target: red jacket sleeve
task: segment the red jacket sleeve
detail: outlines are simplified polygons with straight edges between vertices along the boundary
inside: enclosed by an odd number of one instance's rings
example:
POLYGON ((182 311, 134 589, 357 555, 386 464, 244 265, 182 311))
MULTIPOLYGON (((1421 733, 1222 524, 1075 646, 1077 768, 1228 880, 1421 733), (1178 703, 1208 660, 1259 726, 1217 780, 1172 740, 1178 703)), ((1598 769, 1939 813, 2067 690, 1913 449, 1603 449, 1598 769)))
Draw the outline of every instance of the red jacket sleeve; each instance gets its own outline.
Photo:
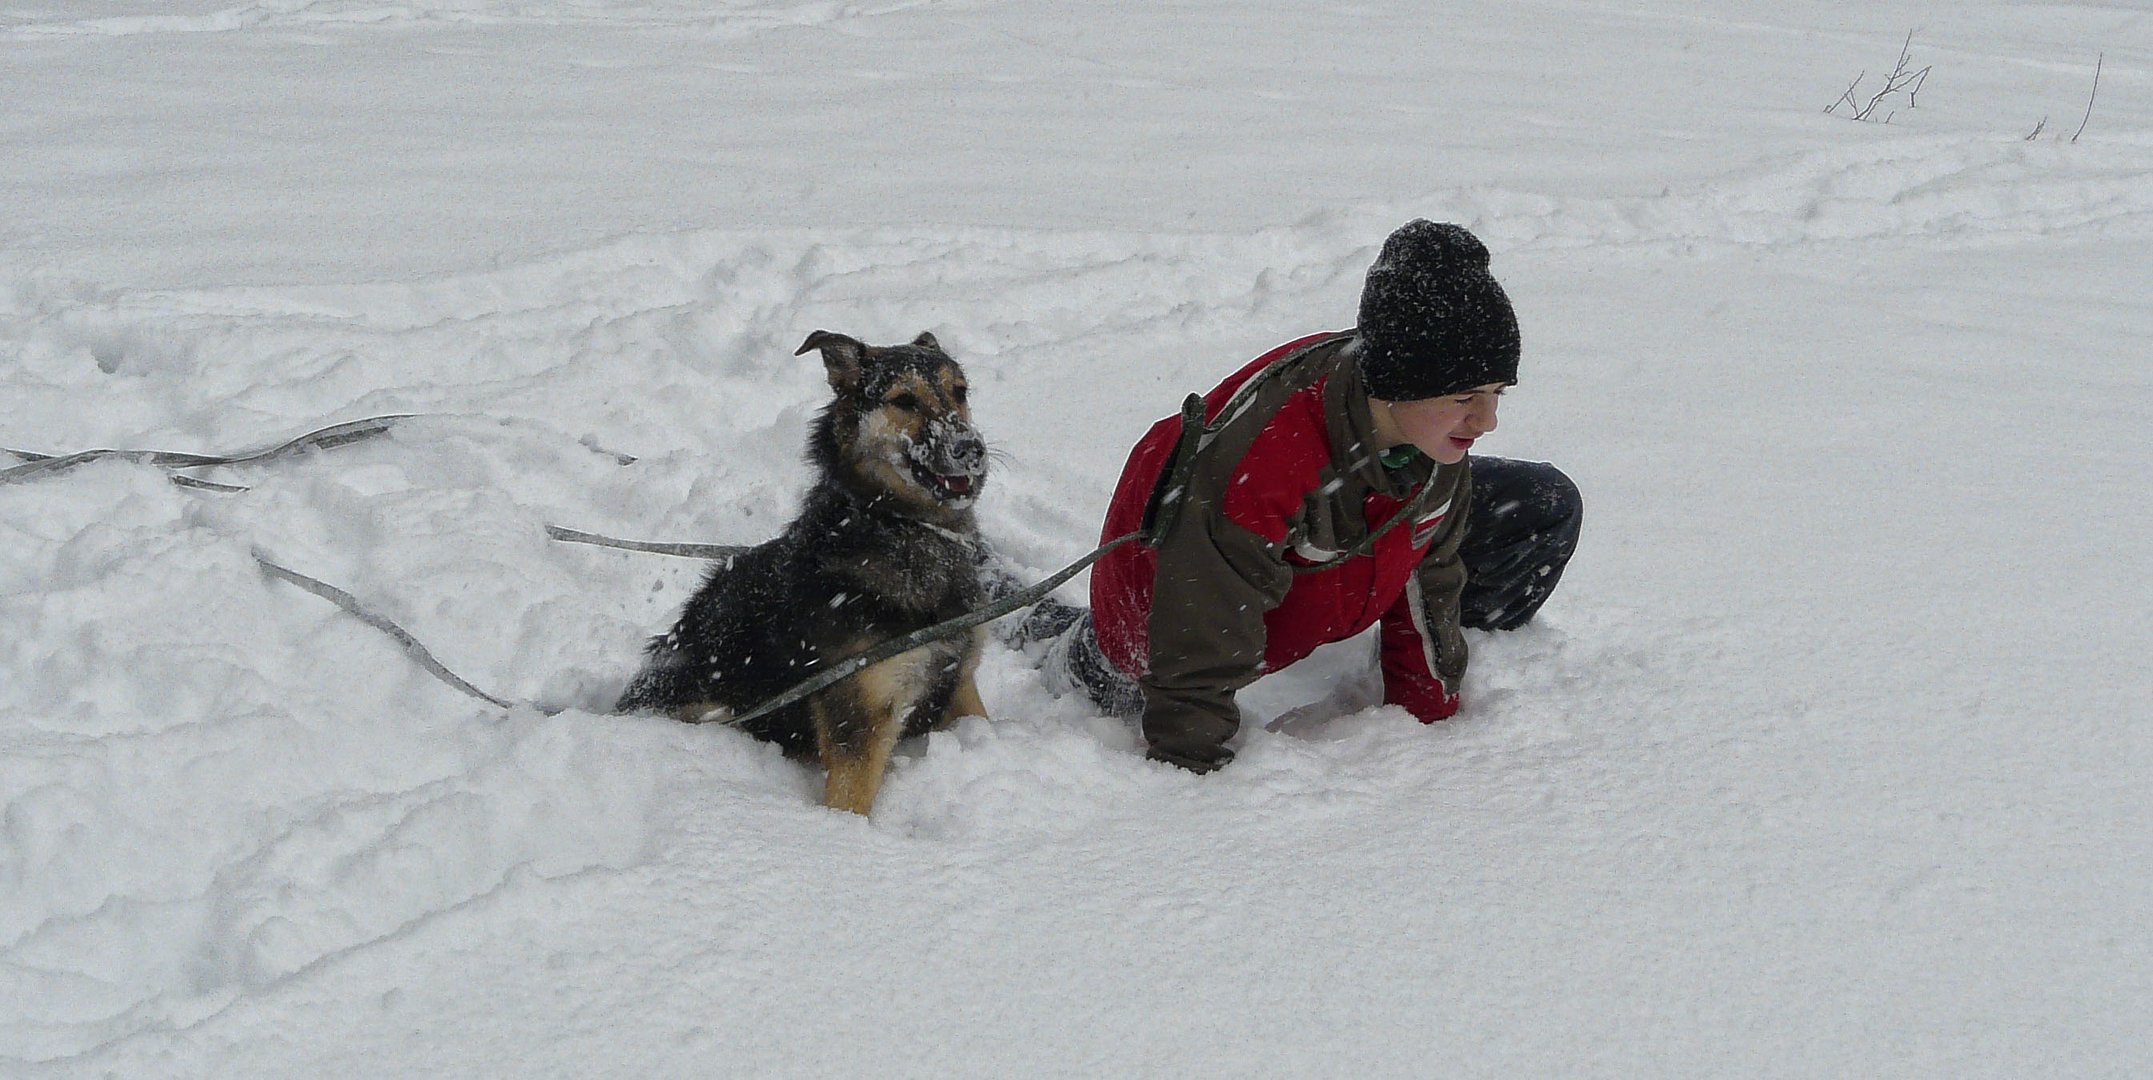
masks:
POLYGON ((1385 703, 1403 706, 1424 724, 1454 716, 1460 706, 1459 692, 1467 660, 1467 647, 1462 631, 1462 593, 1468 576, 1458 550, 1464 536, 1469 496, 1469 480, 1454 495, 1455 511, 1423 558, 1397 600, 1385 611, 1380 620, 1380 663, 1385 691, 1385 703))
POLYGON ((1453 716, 1460 708, 1460 696, 1442 680, 1431 663, 1437 639, 1422 629, 1423 620, 1416 615, 1416 608, 1423 608, 1417 587, 1409 586, 1382 618, 1380 632, 1380 663, 1386 704, 1401 706, 1425 724, 1453 716))

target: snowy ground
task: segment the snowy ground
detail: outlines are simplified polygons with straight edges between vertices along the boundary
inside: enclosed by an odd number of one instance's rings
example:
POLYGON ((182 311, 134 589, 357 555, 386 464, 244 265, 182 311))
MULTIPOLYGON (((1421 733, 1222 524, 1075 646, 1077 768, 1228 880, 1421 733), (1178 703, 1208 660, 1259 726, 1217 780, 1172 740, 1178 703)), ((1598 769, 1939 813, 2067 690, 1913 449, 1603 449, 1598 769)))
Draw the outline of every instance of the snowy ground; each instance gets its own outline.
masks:
POLYGON ((231 451, 375 413, 424 413, 387 438, 271 465, 204 472, 243 494, 177 488, 153 467, 111 461, 0 488, 0 1073, 11 1076, 1058 1075, 2142 1076, 2153 1071, 2153 628, 2153 438, 2153 14, 2144 3, 1504 0, 1056 5, 1039 0, 307 0, 15 3, 0 18, 0 445, 48 454, 102 446, 231 451), (821 399, 820 369, 790 352, 817 327, 893 342, 931 329, 971 370, 980 425, 1005 454, 982 507, 987 531, 1040 575, 1087 551, 1128 443, 1179 400, 1279 340, 1350 323, 1360 276, 1386 231, 1413 215, 1466 222, 1488 240, 1525 326, 1527 360, 1489 452, 1558 461, 1587 492, 1587 539, 1539 625, 1477 639, 1463 716, 1433 729, 1373 707, 1364 648, 1341 646, 1254 688, 1239 761, 1204 779, 1146 763, 1126 726, 1044 692, 1017 655, 990 652, 982 689, 994 714, 909 750, 870 821, 820 809, 812 774, 736 733, 602 713, 699 572, 692 562, 549 542, 544 523, 641 538, 745 543, 772 534, 799 494, 802 425, 821 399), (563 713, 483 708, 425 676, 384 637, 252 565, 255 545, 380 607, 481 687, 563 713), (1928 83, 1884 125, 1821 112, 1863 70, 1873 93, 1909 31, 1928 83))

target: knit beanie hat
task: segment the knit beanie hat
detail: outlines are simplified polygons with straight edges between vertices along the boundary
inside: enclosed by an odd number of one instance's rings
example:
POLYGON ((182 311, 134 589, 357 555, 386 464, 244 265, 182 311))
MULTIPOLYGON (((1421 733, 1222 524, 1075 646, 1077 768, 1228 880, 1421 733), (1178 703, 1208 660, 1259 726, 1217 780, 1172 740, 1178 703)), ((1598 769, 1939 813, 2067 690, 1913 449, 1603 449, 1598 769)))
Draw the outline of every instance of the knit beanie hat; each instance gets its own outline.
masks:
POLYGON ((1369 395, 1382 400, 1403 401, 1450 395, 1491 383, 1515 384, 1520 351, 1519 327, 1505 292, 1489 273, 1489 250, 1468 230, 1458 225, 1415 219, 1391 234, 1367 275, 1359 311, 1359 370, 1369 395))

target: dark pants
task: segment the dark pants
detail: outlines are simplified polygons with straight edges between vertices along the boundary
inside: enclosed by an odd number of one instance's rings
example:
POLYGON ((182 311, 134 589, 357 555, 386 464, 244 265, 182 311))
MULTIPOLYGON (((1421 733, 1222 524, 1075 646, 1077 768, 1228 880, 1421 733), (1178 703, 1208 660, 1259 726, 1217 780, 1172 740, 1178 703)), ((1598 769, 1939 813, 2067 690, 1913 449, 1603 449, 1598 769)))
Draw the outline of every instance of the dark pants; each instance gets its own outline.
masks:
MULTIPOLYGON (((1552 594, 1574 549, 1582 521, 1582 497, 1573 482, 1551 464, 1490 457, 1470 457, 1471 476, 1470 510, 1459 552, 1469 574, 1462 596, 1462 625, 1478 630, 1513 630, 1526 624, 1552 594)), ((1088 611, 1048 599, 1011 632, 1016 643, 1058 638, 1046 657, 1049 664, 1058 664, 1103 710, 1116 715, 1140 714, 1144 703, 1138 686, 1102 655, 1088 611)))
POLYGON ((1465 627, 1487 630, 1513 630, 1527 623, 1553 592, 1576 546, 1582 519, 1582 497, 1573 482, 1551 464, 1500 458, 1470 458, 1471 482, 1470 512, 1459 552, 1469 575, 1462 596, 1462 622, 1465 627))

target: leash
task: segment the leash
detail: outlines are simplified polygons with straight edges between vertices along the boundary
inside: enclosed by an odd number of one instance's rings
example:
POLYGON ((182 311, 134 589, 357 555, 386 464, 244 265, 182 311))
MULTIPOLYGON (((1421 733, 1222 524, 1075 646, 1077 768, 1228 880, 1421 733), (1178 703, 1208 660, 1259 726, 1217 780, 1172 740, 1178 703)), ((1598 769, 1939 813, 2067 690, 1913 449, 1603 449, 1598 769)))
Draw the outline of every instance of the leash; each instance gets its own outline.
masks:
POLYGON ((749 545, 720 545, 623 540, 549 524, 544 527, 549 537, 556 540, 625 550, 710 560, 728 559, 749 550, 749 545))
MULTIPOLYGON (((1217 420, 1206 420, 1206 403, 1201 395, 1192 393, 1185 398, 1180 415, 1181 433, 1176 443, 1167 480, 1155 505, 1147 509, 1140 530, 1121 540, 1144 535, 1146 543, 1155 545, 1178 515, 1200 457, 1208 452, 1217 435, 1252 404, 1256 391, 1305 354, 1336 339, 1331 334, 1282 356, 1246 380, 1217 412, 1217 420)), ((1405 520, 1418 517, 1434 495, 1433 475, 1428 482, 1387 520, 1351 547, 1324 560, 1294 567, 1296 574, 1326 571, 1372 551, 1379 539, 1405 520)))
MULTIPOLYGON (((303 451, 330 449, 369 439, 385 433, 403 420, 418 418, 419 414, 386 414, 326 426, 264 449, 219 455, 153 450, 98 449, 61 455, 52 455, 18 449, 0 448, 0 452, 27 463, 0 470, 0 486, 56 475, 92 461, 110 458, 148 464, 166 469, 170 480, 180 486, 223 493, 236 493, 251 490, 245 486, 217 483, 182 474, 176 470, 264 463, 303 451)), ((628 466, 637 458, 584 441, 586 448, 628 466)))
POLYGON ((92 461, 112 458, 149 464, 167 469, 174 484, 222 492, 243 492, 248 488, 210 482, 179 474, 170 470, 262 463, 305 450, 333 448, 375 437, 416 414, 390 414, 330 425, 265 449, 216 455, 150 450, 97 449, 62 455, 49 455, 10 449, 3 452, 29 463, 0 470, 0 486, 54 475, 92 461))
MULTIPOLYGON (((1110 552, 1135 540, 1155 545, 1184 510, 1189 481, 1212 440, 1250 404, 1257 389, 1320 341, 1279 359, 1245 382, 1210 421, 1202 395, 1188 394, 1180 412, 1181 429, 1164 489, 1138 529, 1113 539, 1034 585, 1011 592, 980 608, 884 642, 829 667, 726 723, 736 725, 757 719, 829 687, 881 661, 977 627, 1034 604, 1110 552)), ((328 449, 378 436, 414 414, 391 414, 331 425, 262 450, 224 455, 205 455, 159 451, 95 450, 60 456, 6 450, 30 463, 0 471, 0 485, 54 474, 107 456, 144 462, 171 470, 264 462, 306 449, 328 449)), ((324 599, 395 640, 420 667, 451 688, 497 708, 511 711, 515 704, 481 690, 446 667, 410 633, 339 588, 279 564, 258 547, 250 553, 265 572, 324 599)), ((548 524, 546 533, 555 540, 633 551, 711 560, 728 559, 748 549, 746 545, 718 545, 624 540, 548 524)), ((1435 488, 1431 479, 1413 499, 1350 548, 1320 562, 1295 569, 1304 573, 1330 569, 1371 552, 1380 538, 1422 509, 1435 488)), ((222 492, 241 492, 247 488, 204 481, 173 472, 173 483, 222 492)), ((561 711, 533 705, 550 715, 561 711)), ((634 459, 612 454, 625 463, 634 459)))
MULTIPOLYGON (((1221 430, 1234 421, 1252 402, 1256 390, 1294 360, 1330 339, 1324 339, 1278 359, 1243 383, 1218 412, 1216 421, 1206 419, 1206 403, 1199 393, 1186 396, 1180 414, 1181 428, 1167 482, 1156 505, 1148 510, 1141 528, 1111 540, 1041 582, 968 613, 885 642, 801 682, 745 714, 724 722, 735 725, 756 719, 820 691, 872 665, 940 639, 966 631, 1033 604, 1113 550, 1135 540, 1155 545, 1184 509, 1189 482, 1200 459, 1221 430)), ((1379 540, 1402 522, 1417 517, 1432 498, 1435 488, 1432 478, 1385 522, 1347 549, 1325 560, 1295 570, 1304 573, 1328 570, 1371 552, 1379 540)), ((681 545, 630 546, 635 543, 593 538, 608 545, 643 550, 681 545)))
POLYGON ((796 685, 739 717, 727 719, 726 723, 736 725, 753 720, 798 701, 855 674, 869 666, 940 639, 956 635, 1033 604, 1109 552, 1144 535, 1137 531, 1110 541, 1041 582, 975 610, 897 638, 891 639, 861 654, 857 654, 796 685))
MULTIPOLYGON (((395 623, 367 609, 352 595, 327 583, 276 564, 259 547, 252 549, 253 559, 269 573, 333 603, 360 620, 395 639, 421 667, 441 681, 467 695, 505 710, 513 710, 513 704, 479 689, 455 674, 437 660, 425 646, 395 623)), ((546 710, 550 714, 560 710, 546 710)))
MULTIPOLYGON (((796 684, 744 714, 722 721, 734 726, 760 718, 821 691, 873 665, 944 638, 960 634, 1034 604, 1112 550, 1146 535, 1140 530, 1111 540, 1036 584, 1006 594, 984 606, 899 637, 889 639, 864 652, 849 657, 796 684)), ((548 524, 545 530, 556 540, 631 551, 707 559, 728 559, 748 550, 748 546, 650 542, 619 539, 548 524)), ((387 629, 404 641, 409 636, 394 629, 387 629)), ((463 684, 459 678, 450 685, 463 684)), ((368 622, 379 625, 373 617, 368 622)))
MULTIPOLYGON (((1207 419, 1204 397, 1189 393, 1180 412, 1181 429, 1165 489, 1139 529, 1112 539, 1034 585, 1013 592, 972 611, 892 639, 847 658, 798 683, 743 714, 721 721, 731 727, 750 722, 797 702, 881 662, 936 641, 965 632, 1032 605, 1112 551, 1136 540, 1155 545, 1185 509, 1189 480, 1218 433, 1241 414, 1261 386, 1306 351, 1306 347, 1282 358, 1247 380, 1218 412, 1216 421, 1207 419)), ((363 611, 348 594, 270 563, 258 551, 255 557, 274 573, 334 602, 403 643, 416 660, 443 681, 479 699, 506 708, 505 703, 477 689, 439 665, 410 635, 381 617, 363 611)), ((622 550, 706 559, 728 559, 748 549, 747 545, 715 545, 625 540, 548 524, 545 529, 552 539, 622 550)), ((1325 560, 1295 570, 1305 573, 1331 569, 1371 552, 1379 540, 1406 519, 1416 518, 1433 496, 1433 477, 1416 495, 1379 526, 1349 548, 1325 560)))
MULTIPOLYGON (((747 713, 723 722, 731 726, 754 720, 814 694, 874 664, 939 640, 977 627, 1035 603, 1112 550, 1139 538, 1142 533, 1130 533, 1107 543, 1040 582, 1008 594, 990 604, 898 638, 888 640, 863 653, 855 655, 794 686, 747 713)), ((396 623, 371 610, 347 591, 279 564, 258 546, 251 551, 254 561, 271 575, 331 602, 354 617, 394 639, 419 666, 440 681, 463 694, 503 710, 512 710, 516 704, 482 690, 444 666, 422 643, 396 623)), ((547 530, 557 539, 637 551, 705 558, 699 551, 718 551, 724 557, 746 549, 738 546, 648 543, 618 540, 551 526, 547 530)), ((533 704, 550 716, 562 710, 533 704)))

